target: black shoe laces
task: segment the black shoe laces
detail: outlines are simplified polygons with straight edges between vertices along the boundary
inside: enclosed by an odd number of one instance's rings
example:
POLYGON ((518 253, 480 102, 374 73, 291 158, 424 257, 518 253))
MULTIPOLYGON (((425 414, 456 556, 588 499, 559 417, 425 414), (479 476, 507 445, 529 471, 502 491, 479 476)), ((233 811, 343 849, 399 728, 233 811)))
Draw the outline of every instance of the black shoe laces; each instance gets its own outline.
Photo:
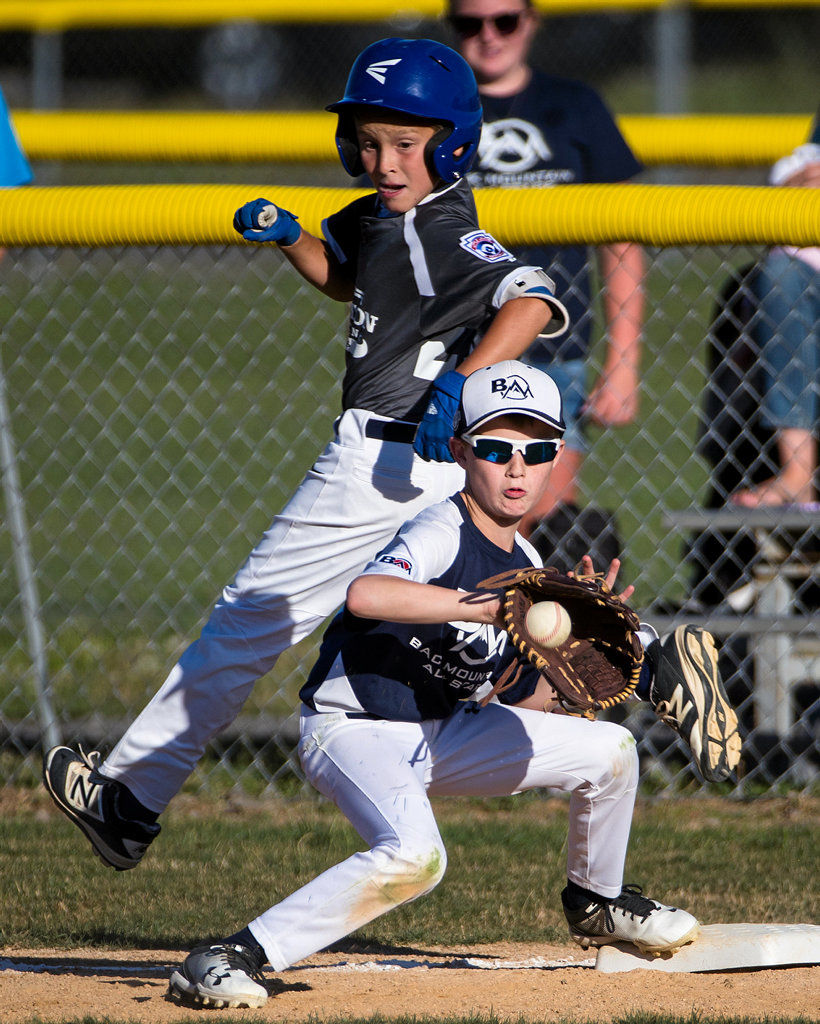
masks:
POLYGON ((234 945, 220 946, 220 952, 229 968, 241 970, 264 988, 264 978, 259 970, 264 962, 263 956, 244 946, 234 945))
POLYGON ((257 954, 249 948, 242 945, 205 943, 194 947, 191 951, 183 967, 183 972, 190 978, 188 971, 188 959, 197 954, 210 954, 218 959, 221 966, 240 971, 265 988, 264 978, 259 970, 265 962, 263 952, 257 954))
POLYGON ((621 893, 616 897, 604 903, 605 919, 606 927, 609 933, 613 933, 615 929, 615 924, 611 911, 612 907, 629 914, 633 919, 638 918, 643 922, 652 913, 658 909, 658 905, 650 899, 643 896, 641 886, 629 884, 623 887, 621 893))

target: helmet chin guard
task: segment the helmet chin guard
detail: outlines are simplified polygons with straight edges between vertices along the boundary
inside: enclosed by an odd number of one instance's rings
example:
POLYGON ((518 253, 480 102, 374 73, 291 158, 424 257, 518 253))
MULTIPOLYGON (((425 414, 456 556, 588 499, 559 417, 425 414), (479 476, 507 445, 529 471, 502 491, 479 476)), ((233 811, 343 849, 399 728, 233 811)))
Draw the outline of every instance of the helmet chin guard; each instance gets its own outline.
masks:
POLYGON ((426 155, 431 172, 447 184, 464 176, 476 158, 482 123, 482 108, 475 78, 467 62, 452 49, 433 40, 388 38, 369 45, 356 59, 350 72, 343 98, 325 109, 339 114, 336 141, 342 164, 350 175, 359 176, 364 172, 357 141, 354 116, 356 108, 394 111, 430 122, 444 124, 450 130, 436 133, 426 155))

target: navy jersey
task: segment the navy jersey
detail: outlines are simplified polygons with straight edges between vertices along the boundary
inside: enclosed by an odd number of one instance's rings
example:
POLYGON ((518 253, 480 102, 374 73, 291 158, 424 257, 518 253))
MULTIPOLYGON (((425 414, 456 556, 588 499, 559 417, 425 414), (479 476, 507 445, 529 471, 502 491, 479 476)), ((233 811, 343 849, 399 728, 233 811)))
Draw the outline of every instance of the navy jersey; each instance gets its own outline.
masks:
POLYGON ((323 234, 339 261, 353 269, 355 291, 351 310, 342 398, 343 409, 358 408, 397 419, 419 422, 426 411, 431 383, 441 374, 456 367, 478 343, 501 304, 501 293, 525 266, 479 227, 470 185, 463 181, 431 194, 405 214, 380 217, 377 194, 358 199, 323 222, 323 234))
MULTIPOLYGON (((459 702, 489 691, 492 684, 516 656, 505 631, 490 625, 462 622, 439 624, 403 624, 361 619, 342 608, 325 632, 318 659, 299 695, 314 710, 362 713, 389 720, 418 721, 447 717, 459 702)), ((428 508, 407 523, 363 571, 473 592, 480 581, 501 571, 542 564, 531 544, 517 535, 512 553, 495 546, 472 522, 460 494, 428 508)), ((525 666, 516 685, 498 696, 504 703, 516 703, 533 693, 539 677, 535 667, 525 666)))
MULTIPOLYGON (((467 177, 474 187, 538 187, 565 184, 614 183, 630 179, 642 170, 601 98, 593 89, 582 83, 534 71, 528 85, 518 94, 506 97, 482 96, 484 120, 477 164, 467 177)), ((584 358, 589 347, 592 317, 589 272, 586 246, 548 247, 516 251, 522 261, 546 266, 569 313, 571 331, 556 341, 542 340, 528 350, 531 357, 543 362, 558 354, 563 359, 584 358)))

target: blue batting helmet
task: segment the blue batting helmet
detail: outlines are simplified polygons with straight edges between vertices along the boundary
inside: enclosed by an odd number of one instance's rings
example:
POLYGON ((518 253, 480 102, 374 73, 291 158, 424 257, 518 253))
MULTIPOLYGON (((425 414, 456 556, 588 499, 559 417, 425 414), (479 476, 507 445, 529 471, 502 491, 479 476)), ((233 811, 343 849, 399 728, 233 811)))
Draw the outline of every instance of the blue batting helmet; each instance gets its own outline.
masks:
POLYGON ((451 48, 432 40, 387 38, 370 45, 357 57, 351 69, 343 98, 325 109, 339 114, 336 141, 343 167, 354 177, 363 173, 353 115, 356 107, 370 107, 400 112, 426 120, 445 124, 449 129, 434 136, 428 149, 428 163, 437 176, 447 183, 457 180, 466 173, 476 156, 482 125, 482 108, 474 75, 466 61, 451 48), (455 151, 462 147, 464 151, 457 156, 455 151))

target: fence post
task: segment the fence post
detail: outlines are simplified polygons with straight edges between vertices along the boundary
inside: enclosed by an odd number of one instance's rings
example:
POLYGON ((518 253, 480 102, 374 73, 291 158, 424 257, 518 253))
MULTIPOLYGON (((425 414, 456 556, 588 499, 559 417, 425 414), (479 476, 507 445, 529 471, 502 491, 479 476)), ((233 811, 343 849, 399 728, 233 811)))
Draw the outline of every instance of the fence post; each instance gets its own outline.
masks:
POLYGON ((45 637, 32 563, 23 499, 11 429, 6 382, 0 355, 0 465, 11 540, 19 584, 21 601, 33 666, 43 749, 48 749, 61 743, 56 717, 50 702, 45 637))
POLYGON ((32 41, 32 105, 33 109, 52 110, 61 108, 63 95, 63 46, 62 33, 58 31, 40 31, 33 32, 32 41))

